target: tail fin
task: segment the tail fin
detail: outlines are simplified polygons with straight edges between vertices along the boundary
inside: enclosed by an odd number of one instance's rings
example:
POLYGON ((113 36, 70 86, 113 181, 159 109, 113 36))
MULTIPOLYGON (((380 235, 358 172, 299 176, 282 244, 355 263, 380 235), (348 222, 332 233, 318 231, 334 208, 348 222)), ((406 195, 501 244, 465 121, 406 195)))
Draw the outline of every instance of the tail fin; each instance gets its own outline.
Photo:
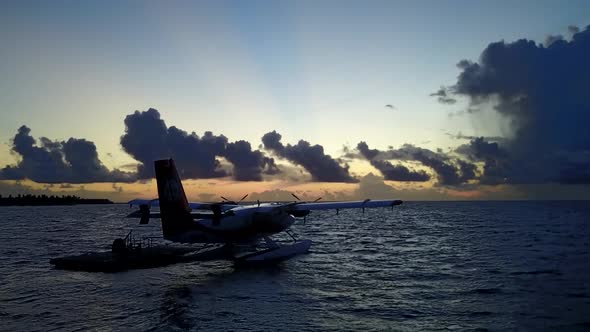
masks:
POLYGON ((190 229, 193 219, 190 213, 190 208, 180 179, 173 159, 159 160, 154 162, 158 191, 160 211, 164 238, 169 239, 182 232, 190 229))

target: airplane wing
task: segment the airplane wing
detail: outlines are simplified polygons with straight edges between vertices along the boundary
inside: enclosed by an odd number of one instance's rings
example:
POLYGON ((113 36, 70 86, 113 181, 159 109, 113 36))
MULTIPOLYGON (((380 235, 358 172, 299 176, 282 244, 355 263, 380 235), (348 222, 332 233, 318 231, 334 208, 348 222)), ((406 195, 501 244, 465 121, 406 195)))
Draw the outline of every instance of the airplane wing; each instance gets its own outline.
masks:
MULTIPOLYGON (((148 199, 135 199, 128 202, 129 206, 140 206, 139 210, 132 212, 125 217, 128 218, 160 218, 161 216, 160 212, 151 212, 149 207, 159 207, 159 199, 146 200, 148 199), (148 206, 148 210, 143 210, 141 207, 142 206, 148 206)), ((234 208, 240 205, 229 203, 211 203, 189 202, 189 206, 193 211, 197 210, 201 210, 212 211, 212 206, 221 206, 221 213, 234 208)), ((200 213, 190 213, 194 216, 198 216, 200 213)), ((147 223, 147 219, 144 220, 143 223, 147 223)))
MULTIPOLYGON (((190 206, 192 210, 211 210, 212 205, 217 205, 221 206, 222 211, 225 211, 234 208, 238 206, 237 204, 219 203, 209 203, 193 202, 189 202, 189 206, 190 206)), ((150 200, 144 199, 135 199, 128 202, 129 206, 134 206, 147 205, 151 207, 159 207, 159 200, 157 199, 150 200)))
POLYGON ((368 199, 363 201, 352 201, 330 202, 319 202, 303 203, 299 203, 293 206, 292 209, 300 211, 305 210, 314 210, 335 209, 364 208, 392 207, 401 204, 404 202, 401 200, 370 200, 368 199))

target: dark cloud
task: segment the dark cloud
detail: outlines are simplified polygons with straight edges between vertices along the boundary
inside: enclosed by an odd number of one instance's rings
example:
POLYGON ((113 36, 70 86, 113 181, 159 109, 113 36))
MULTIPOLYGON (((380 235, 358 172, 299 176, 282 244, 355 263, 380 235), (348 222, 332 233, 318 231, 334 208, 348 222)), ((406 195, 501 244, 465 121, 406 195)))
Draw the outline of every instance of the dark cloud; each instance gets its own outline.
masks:
MULTIPOLYGON (((452 88, 453 94, 467 97, 474 108, 487 104, 493 104, 497 112, 510 119, 514 132, 513 139, 496 147, 503 154, 485 159, 484 179, 507 183, 590 183, 590 178, 587 171, 590 167, 590 159, 583 157, 590 153, 590 130, 586 129, 590 121, 590 101, 587 88, 590 84, 590 26, 583 30, 569 29, 574 33, 570 41, 554 38, 544 46, 529 40, 523 39, 510 43, 502 41, 489 44, 482 53, 478 62, 461 61, 459 66, 461 70, 457 82, 452 88)), ((473 151, 481 151, 484 146, 481 141, 472 140, 471 144, 480 146, 473 151)))
POLYGON ((389 159, 404 160, 409 161, 416 160, 416 154, 420 154, 426 157, 443 161, 449 160, 449 157, 444 154, 439 153, 423 148, 410 144, 404 144, 398 149, 391 147, 386 151, 380 151, 381 159, 389 159))
POLYGON ((563 39, 565 38, 561 35, 547 35, 544 42, 544 46, 547 47, 548 47, 555 43, 556 42, 565 40, 563 39))
POLYGON ((450 96, 450 92, 448 87, 442 87, 437 91, 435 92, 430 94, 430 96, 435 96, 440 103, 447 104, 454 104, 456 103, 456 99, 450 96))
POLYGON ((484 137, 478 137, 474 138, 470 138, 471 140, 469 144, 465 144, 460 146, 455 151, 467 157, 470 159, 476 161, 484 161, 491 158, 493 159, 502 158, 506 157, 506 152, 502 150, 497 142, 491 142, 487 141, 484 137))
POLYGON ((568 26, 568 32, 573 35, 574 34, 578 33, 580 31, 579 27, 573 25, 569 25, 571 26, 568 26))
POLYGON ((439 185, 447 185, 454 186, 462 184, 475 177, 475 166, 460 160, 456 160, 460 167, 458 169, 454 163, 450 162, 446 162, 441 158, 430 157, 422 152, 418 152, 413 155, 414 159, 415 160, 419 161, 424 165, 433 169, 433 170, 437 175, 439 185))
POLYGON ((285 148, 281 142, 280 141, 282 137, 280 134, 275 131, 273 131, 263 135, 262 139, 263 145, 264 148, 273 151, 279 155, 283 155, 285 148))
POLYGON ((227 144, 225 153, 224 155, 228 161, 234 165, 234 179, 241 181, 262 181, 262 173, 273 175, 279 173, 280 171, 276 165, 273 158, 265 157, 259 150, 252 151, 250 143, 242 140, 236 142, 227 144))
POLYGON ((174 126, 168 127, 156 109, 150 109, 142 113, 138 111, 125 117, 126 132, 121 138, 121 144, 124 150, 141 163, 137 167, 138 176, 143 179, 154 177, 153 164, 154 160, 166 158, 174 158, 181 177, 194 179, 199 178, 216 178, 230 175, 221 168, 220 162, 216 157, 224 157, 232 164, 233 168, 232 174, 235 179, 241 181, 262 181, 262 174, 277 174, 279 170, 272 158, 265 157, 259 150, 253 151, 249 142, 243 140, 231 143, 222 135, 217 136, 207 130, 201 138, 194 132, 188 133, 174 126))
POLYGON ((379 170, 386 180, 397 181, 405 181, 424 182, 430 180, 430 175, 423 171, 413 171, 406 167, 402 165, 394 165, 387 161, 379 160, 371 160, 370 162, 372 166, 379 170))
POLYGON ((508 142, 507 138, 500 136, 481 136, 465 135, 460 132, 456 133, 458 134, 453 134, 448 132, 444 134, 448 136, 451 138, 458 140, 470 140, 481 139, 482 141, 489 142, 508 142))
POLYGON ((373 160, 380 152, 379 150, 369 148, 367 143, 362 141, 357 144, 357 148, 362 155, 367 159, 369 160, 373 160))
POLYGON ((127 116, 124 121, 126 126, 125 133, 121 138, 120 143, 124 150, 141 163, 137 167, 138 176, 143 179, 154 177, 153 161, 166 158, 174 158, 176 162, 180 176, 184 178, 209 178, 222 177, 228 175, 220 168, 220 164, 215 156, 223 154, 227 140, 223 135, 217 136, 207 131, 201 140, 194 132, 190 134, 173 126, 168 128, 157 110, 149 109, 148 111, 142 112, 137 111, 127 116))
POLYGON ((0 179, 18 180, 27 178, 40 183, 56 183, 60 182, 75 183, 106 182, 133 182, 135 178, 134 174, 115 170, 111 171, 106 168, 99 159, 95 144, 84 139, 71 138, 66 141, 59 142, 43 137, 37 142, 30 134, 31 130, 25 126, 21 126, 12 141, 12 151, 20 157, 20 161, 15 165, 7 166, 0 171, 0 179))
POLYGON ((471 140, 468 144, 464 144, 458 147, 455 152, 462 155, 475 162, 484 162, 484 171, 478 180, 482 184, 496 185, 508 182, 505 174, 514 173, 512 169, 512 163, 508 151, 502 148, 499 143, 486 141, 482 136, 471 140))
POLYGON ((275 131, 264 134, 262 141, 265 148, 272 151, 277 155, 288 160, 297 165, 301 166, 310 173, 314 181, 327 182, 358 182, 358 180, 352 177, 349 173, 348 166, 341 166, 339 162, 330 156, 325 154, 322 145, 311 145, 308 141, 300 140, 297 145, 293 145, 287 144, 286 146, 281 143, 281 135, 275 131))
POLYGON ((264 170, 263 173, 269 175, 274 175, 281 174, 282 170, 278 168, 277 164, 275 163, 275 159, 270 157, 263 157, 262 160, 262 166, 264 170))
POLYGON ((368 145, 364 142, 359 142, 357 148, 362 155, 368 160, 372 166, 379 170, 386 180, 397 181, 407 181, 424 182, 430 180, 430 175, 423 171, 414 171, 402 165, 394 165, 385 160, 374 159, 379 155, 380 151, 373 149, 369 149, 368 145))
POLYGON ((137 160, 139 164, 125 165, 133 171, 127 172, 116 169, 112 171, 108 170, 99 159, 94 143, 88 140, 72 138, 61 142, 42 137, 37 140, 30 135, 30 129, 25 126, 20 127, 12 142, 12 152, 20 157, 20 161, 15 165, 9 165, 0 170, 0 180, 19 180, 27 178, 39 183, 55 183, 130 182, 149 179, 154 176, 153 165, 154 160, 171 157, 175 159, 182 178, 212 178, 223 177, 231 174, 238 181, 261 181, 264 174, 275 175, 281 172, 274 159, 266 156, 260 150, 253 151, 249 142, 241 141, 230 143, 225 136, 206 132, 201 138, 195 133, 188 133, 176 127, 167 127, 157 110, 151 109, 145 112, 136 111, 125 118, 126 132, 121 138, 121 144, 124 150, 137 160), (223 169, 217 157, 223 157, 232 164, 231 171, 223 169))
POLYGON ((398 149, 391 148, 386 151, 381 151, 374 149, 369 149, 365 142, 361 142, 356 146, 362 156, 369 160, 371 164, 380 171, 387 180, 406 181, 426 181, 430 180, 430 175, 423 171, 413 171, 402 165, 395 166, 386 160, 417 161, 433 170, 437 177, 437 184, 444 186, 454 186, 461 185, 471 180, 476 178, 476 165, 457 158, 453 158, 448 155, 441 152, 437 152, 407 144, 398 149))
POLYGON ((26 178, 25 174, 21 168, 17 166, 6 165, 3 169, 0 170, 0 180, 22 180, 26 178))

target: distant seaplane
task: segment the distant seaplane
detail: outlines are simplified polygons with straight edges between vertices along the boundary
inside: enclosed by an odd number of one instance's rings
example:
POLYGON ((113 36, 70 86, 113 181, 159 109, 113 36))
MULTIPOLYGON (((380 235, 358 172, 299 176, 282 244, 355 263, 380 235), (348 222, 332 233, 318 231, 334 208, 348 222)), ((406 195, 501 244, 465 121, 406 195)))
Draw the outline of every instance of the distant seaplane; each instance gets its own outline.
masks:
POLYGON ((391 207, 402 204, 402 200, 375 200, 327 202, 305 202, 299 201, 284 203, 259 203, 248 205, 241 205, 237 202, 226 200, 216 203, 188 202, 173 159, 154 161, 158 192, 158 200, 135 199, 129 202, 130 206, 139 206, 139 210, 128 215, 128 217, 140 218, 140 224, 147 224, 150 218, 161 218, 163 238, 173 242, 184 243, 223 244, 232 254, 225 257, 239 263, 254 265, 273 263, 285 260, 308 251, 311 245, 311 240, 298 240, 290 230, 297 218, 305 218, 312 210, 341 209, 358 208, 356 209, 391 207), (284 232, 293 238, 292 244, 281 244, 271 239, 272 236, 284 232), (151 207, 159 207, 159 212, 151 212, 151 207))

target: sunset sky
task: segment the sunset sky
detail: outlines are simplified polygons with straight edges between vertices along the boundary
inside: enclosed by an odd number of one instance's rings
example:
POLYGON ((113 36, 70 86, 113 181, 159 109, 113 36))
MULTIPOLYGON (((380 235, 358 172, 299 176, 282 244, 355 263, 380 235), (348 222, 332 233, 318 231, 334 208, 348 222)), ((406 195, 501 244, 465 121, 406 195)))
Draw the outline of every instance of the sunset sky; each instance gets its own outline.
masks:
POLYGON ((590 7, 590 1, 575 1, 59 1, 0 1, 0 194, 41 193, 105 197, 121 202, 137 197, 154 198, 153 159, 175 158, 190 199, 212 201, 224 197, 269 200, 290 199, 291 191, 305 199, 393 198, 411 200, 482 199, 590 199, 590 7))

